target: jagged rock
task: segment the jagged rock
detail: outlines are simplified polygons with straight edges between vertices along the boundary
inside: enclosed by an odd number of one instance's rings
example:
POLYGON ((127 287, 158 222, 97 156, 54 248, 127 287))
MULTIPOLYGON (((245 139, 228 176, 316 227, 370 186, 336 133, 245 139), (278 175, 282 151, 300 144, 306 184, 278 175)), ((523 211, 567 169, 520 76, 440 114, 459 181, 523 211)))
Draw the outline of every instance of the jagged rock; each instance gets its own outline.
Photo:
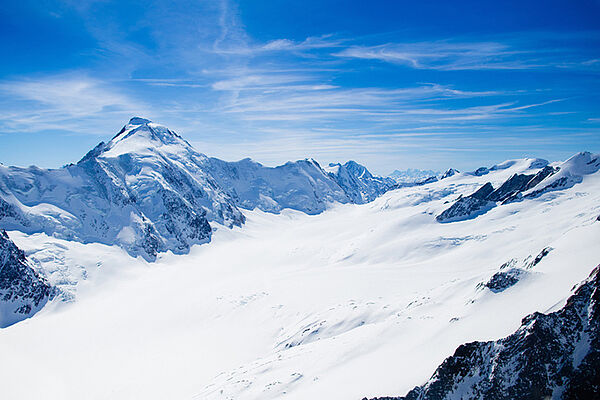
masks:
POLYGON ((517 259, 512 259, 501 266, 499 271, 494 274, 487 282, 478 284, 476 288, 487 288, 494 293, 499 293, 518 283, 523 277, 529 273, 529 270, 533 268, 541 262, 553 249, 552 247, 545 247, 532 261, 532 256, 529 256, 523 260, 520 267, 515 266, 518 264, 517 259))
POLYGON ((424 385, 416 387, 403 397, 381 397, 376 400, 439 400, 462 399, 541 399, 545 398, 562 399, 591 399, 600 398, 600 265, 592 271, 589 278, 578 287, 561 310, 548 314, 535 313, 523 318, 521 327, 513 334, 497 341, 467 343, 458 347, 454 354, 446 359, 424 385))
MULTIPOLYGON (((585 167, 581 167, 581 158, 592 158, 591 153, 584 153, 575 156, 563 163, 567 168, 563 170, 565 176, 558 176, 556 180, 549 179, 562 169, 546 165, 548 161, 535 159, 530 162, 530 167, 544 167, 535 174, 514 174, 498 188, 494 190, 489 182, 480 189, 487 188, 482 192, 478 192, 466 197, 462 197, 449 208, 435 218, 440 222, 458 221, 469 218, 494 207, 497 203, 506 204, 524 198, 536 197, 548 191, 560 188, 565 188, 582 180, 581 175, 573 175, 577 173, 586 174, 596 172, 600 167, 600 162, 597 157, 587 162, 585 167), (491 192, 487 193, 491 187, 491 192)), ((507 163, 487 169, 485 173, 498 169, 508 168, 511 164, 507 163)), ((472 173, 479 176, 484 173, 483 167, 472 173)))
POLYGON ((547 256, 553 249, 552 247, 547 247, 543 249, 542 250, 529 264, 528 262, 527 268, 530 269, 534 267, 541 262, 543 258, 547 256))
POLYGON ((534 185, 530 185, 528 189, 522 193, 524 198, 532 198, 537 197, 549 191, 560 190, 569 188, 583 181, 583 176, 595 173, 600 169, 600 156, 589 152, 582 152, 573 156, 551 171, 540 171, 540 174, 546 174, 548 175, 538 177, 539 183, 534 185))
POLYGON ((495 293, 501 292, 516 284, 520 279, 523 274, 526 273, 524 270, 517 268, 511 268, 506 270, 502 270, 494 274, 483 286, 495 293))
POLYGON ((490 171, 490 169, 486 167, 481 167, 471 173, 476 176, 482 176, 488 174, 490 171))
POLYGON ((488 200, 496 202, 501 202, 505 200, 510 197, 515 195, 525 188, 528 182, 532 179, 532 175, 519 174, 515 174, 502 184, 499 188, 495 190, 488 196, 488 200))
POLYGON ((444 172, 440 177, 439 179, 441 180, 455 175, 460 172, 459 171, 452 168, 450 168, 444 172))
POLYGON ((528 190, 534 187, 540 183, 542 181, 551 175, 559 171, 559 168, 554 168, 550 166, 546 165, 542 170, 535 174, 533 178, 529 180, 523 189, 524 190, 528 190))
POLYGON ((10 239, 4 230, 0 230, 0 328, 3 328, 21 320, 29 317, 41 309, 54 294, 54 290, 45 279, 32 268, 23 251, 18 248, 10 239))
POLYGON ((431 176, 418 182, 416 182, 416 185, 424 185, 430 183, 437 182, 439 179, 435 176, 431 176))
MULTIPOLYGON (((554 168, 550 166, 545 166, 544 168, 534 175, 516 174, 503 184, 501 188, 498 189, 499 192, 494 201, 499 201, 505 204, 519 199, 523 197, 522 192, 526 191, 536 186, 546 178, 558 171, 558 168, 554 168)), ((531 194, 527 197, 533 197, 531 194)))

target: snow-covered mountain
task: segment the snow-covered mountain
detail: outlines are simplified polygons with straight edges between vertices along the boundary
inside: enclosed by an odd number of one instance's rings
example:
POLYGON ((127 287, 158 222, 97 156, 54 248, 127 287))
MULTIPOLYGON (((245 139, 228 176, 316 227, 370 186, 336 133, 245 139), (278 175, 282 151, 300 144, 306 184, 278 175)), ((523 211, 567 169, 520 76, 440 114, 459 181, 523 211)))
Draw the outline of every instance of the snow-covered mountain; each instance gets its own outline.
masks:
POLYGON ((446 222, 457 221, 475 217, 480 214, 485 212, 499 204, 504 204, 525 199, 533 198, 547 192, 568 188, 582 181, 584 175, 592 174, 600 170, 600 155, 594 155, 588 152, 583 152, 575 155, 563 163, 551 167, 546 160, 530 159, 506 162, 499 166, 495 166, 483 173, 483 167, 477 170, 473 175, 482 176, 491 171, 509 168, 518 162, 526 164, 526 173, 515 173, 495 190, 491 183, 487 182, 471 195, 458 198, 453 205, 436 217, 439 222, 446 222))
POLYGON ((432 177, 436 177, 440 175, 440 171, 428 170, 423 170, 417 169, 409 168, 405 170, 395 170, 388 176, 396 182, 400 184, 415 183, 420 182, 428 178, 432 177))
POLYGON ((450 168, 444 172, 439 178, 439 179, 443 179, 451 177, 460 172, 460 171, 457 170, 453 168, 450 168))
POLYGON ((398 186, 394 180, 389 178, 376 176, 372 175, 364 166, 353 161, 349 161, 344 164, 336 163, 330 163, 326 170, 329 174, 346 193, 354 203, 361 204, 369 202, 380 196, 386 192, 398 186))
POLYGON ((46 170, 35 167, 23 168, 0 166, 0 228, 30 233, 41 232, 68 240, 120 245, 132 255, 140 255, 149 260, 155 259, 158 253, 168 251, 180 254, 188 252, 191 245, 209 242, 212 230, 210 223, 215 222, 229 227, 242 225, 245 217, 239 208, 278 212, 287 207, 311 214, 321 213, 332 203, 362 203, 370 201, 392 187, 372 175, 363 167, 355 163, 346 163, 343 177, 325 172, 315 160, 301 160, 270 169, 248 159, 237 162, 226 162, 200 154, 184 139, 164 126, 136 116, 108 143, 101 143, 78 162, 56 170, 46 170))
POLYGON ((374 176, 363 166, 353 161, 343 164, 331 164, 323 169, 313 158, 288 163, 273 168, 264 166, 250 159, 246 159, 236 162, 228 162, 213 158, 209 158, 206 168, 215 179, 231 196, 239 207, 250 210, 258 208, 266 212, 278 212, 286 208, 294 209, 310 214, 322 213, 331 203, 349 203, 362 204, 373 200, 384 193, 396 187, 395 183, 390 179, 374 176))
POLYGON ((315 160, 309 159, 292 162, 273 168, 264 166, 250 159, 246 159, 236 162, 227 162, 214 158, 206 159, 205 168, 215 179, 222 188, 228 192, 238 207, 250 210, 257 208, 266 212, 273 212, 277 213, 286 208, 302 211, 308 214, 317 214, 325 210, 327 206, 335 202, 346 203, 353 202, 346 192, 330 178, 315 160))
POLYGON ((42 232, 65 239, 119 245, 133 255, 141 255, 148 259, 154 259, 158 253, 170 250, 176 253, 186 253, 192 244, 209 242, 211 233, 210 220, 227 226, 242 225, 244 217, 228 194, 222 190, 210 175, 203 170, 204 156, 198 153, 181 137, 165 127, 140 118, 133 118, 109 143, 101 143, 78 162, 55 170, 46 170, 35 167, 23 168, 0 166, 0 227, 31 233, 42 232))

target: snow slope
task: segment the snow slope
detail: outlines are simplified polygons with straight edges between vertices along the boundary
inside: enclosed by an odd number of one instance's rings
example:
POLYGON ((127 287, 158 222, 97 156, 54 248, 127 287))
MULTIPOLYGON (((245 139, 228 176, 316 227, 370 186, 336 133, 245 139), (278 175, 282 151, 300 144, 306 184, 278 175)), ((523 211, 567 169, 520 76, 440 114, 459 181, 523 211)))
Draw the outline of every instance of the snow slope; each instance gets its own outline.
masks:
POLYGON ((88 277, 76 286, 77 302, 53 301, 34 317, 0 331, 2 393, 6 398, 87 399, 121 398, 170 399, 354 399, 404 393, 428 380, 435 368, 463 342, 496 340, 517 330, 522 317, 534 312, 552 312, 562 307, 573 286, 585 279, 600 260, 598 244, 600 237, 600 178, 591 155, 582 154, 572 170, 562 163, 551 164, 569 172, 576 182, 491 208, 486 213, 458 222, 439 223, 436 218, 460 196, 468 196, 489 182, 496 189, 516 174, 537 174, 544 165, 520 159, 479 174, 459 173, 433 183, 389 191, 369 204, 336 204, 317 216, 287 209, 276 215, 257 210, 244 212, 247 220, 243 227, 228 228, 214 221, 211 245, 193 246, 186 256, 160 252, 155 263, 132 258, 117 247, 68 241, 42 234, 8 232, 13 241, 44 269, 54 268, 51 255, 79 265, 78 270, 64 275, 88 277), (521 269, 506 286, 493 276, 511 268, 521 269))
POLYGON ((600 265, 577 289, 560 310, 548 314, 534 313, 524 318, 521 327, 513 334, 497 341, 467 343, 459 347, 452 356, 446 359, 426 384, 415 388, 404 397, 384 397, 372 400, 385 400, 494 399, 501 400, 546 398, 561 399, 596 399, 600 392, 600 265))

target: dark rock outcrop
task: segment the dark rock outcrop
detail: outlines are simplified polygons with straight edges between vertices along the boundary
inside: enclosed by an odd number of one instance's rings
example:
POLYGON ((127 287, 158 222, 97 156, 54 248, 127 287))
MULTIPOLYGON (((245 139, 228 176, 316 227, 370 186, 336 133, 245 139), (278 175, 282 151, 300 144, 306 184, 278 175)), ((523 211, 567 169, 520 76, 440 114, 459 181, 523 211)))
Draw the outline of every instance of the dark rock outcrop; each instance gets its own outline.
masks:
POLYGON ((451 206, 435 218, 440 222, 449 222, 467 219, 491 207, 493 203, 488 200, 489 195, 494 191, 493 186, 488 182, 474 193, 469 196, 461 197, 451 206))
MULTIPOLYGON (((522 192, 526 191, 534 187, 546 178, 559 170, 550 166, 546 166, 535 174, 515 174, 503 183, 500 187, 495 190, 489 181, 477 191, 469 196, 460 198, 449 208, 435 218, 440 222, 447 222, 458 221, 471 218, 493 207, 499 202, 503 204, 520 199, 522 197, 522 192)), ((534 192, 525 197, 534 197, 540 193, 534 192)), ((482 175, 477 173, 481 168, 474 172, 475 175, 482 175)))
POLYGON ((23 251, 18 248, 10 239, 4 230, 0 230, 0 329, 30 316, 41 309, 54 294, 54 290, 47 281, 32 268, 23 251))
POLYGON ((534 267, 541 262, 543 258, 547 256, 553 249, 552 247, 545 247, 532 261, 528 263, 527 268, 530 269, 534 267))
POLYGON ((417 184, 415 185, 424 185, 430 183, 436 182, 439 180, 438 177, 434 176, 432 176, 415 183, 417 184))
POLYGON ((415 388, 403 397, 381 397, 376 400, 398 400, 507 399, 600 399, 600 265, 592 271, 589 278, 583 282, 560 310, 549 314, 535 313, 523 318, 521 327, 513 334, 497 341, 467 343, 461 346, 439 366, 428 382, 415 388))
POLYGON ((523 190, 523 189, 532 178, 532 175, 519 174, 515 174, 507 180, 497 189, 492 192, 488 198, 488 200, 497 202, 501 202, 513 196, 523 190))
POLYGON ((444 172, 440 177, 439 179, 441 180, 455 175, 460 172, 456 169, 450 168, 444 172))
POLYGON ((516 284, 520 279, 525 272, 524 270, 517 268, 511 268, 509 269, 500 271, 494 274, 483 286, 491 290, 492 292, 497 293, 501 292, 516 284))

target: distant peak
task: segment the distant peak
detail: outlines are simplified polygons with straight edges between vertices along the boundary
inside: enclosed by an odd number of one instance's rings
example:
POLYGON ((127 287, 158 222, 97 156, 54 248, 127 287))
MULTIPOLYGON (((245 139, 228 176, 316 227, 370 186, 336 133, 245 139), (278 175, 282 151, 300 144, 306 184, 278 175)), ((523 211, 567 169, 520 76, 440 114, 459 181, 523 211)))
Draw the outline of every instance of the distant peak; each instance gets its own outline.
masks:
POLYGON ((153 122, 149 120, 141 117, 134 117, 130 119, 128 124, 131 125, 141 125, 150 123, 153 122))
POLYGON ((353 160, 350 160, 345 163, 346 166, 354 166, 352 167, 358 166, 362 167, 362 165, 353 160))

